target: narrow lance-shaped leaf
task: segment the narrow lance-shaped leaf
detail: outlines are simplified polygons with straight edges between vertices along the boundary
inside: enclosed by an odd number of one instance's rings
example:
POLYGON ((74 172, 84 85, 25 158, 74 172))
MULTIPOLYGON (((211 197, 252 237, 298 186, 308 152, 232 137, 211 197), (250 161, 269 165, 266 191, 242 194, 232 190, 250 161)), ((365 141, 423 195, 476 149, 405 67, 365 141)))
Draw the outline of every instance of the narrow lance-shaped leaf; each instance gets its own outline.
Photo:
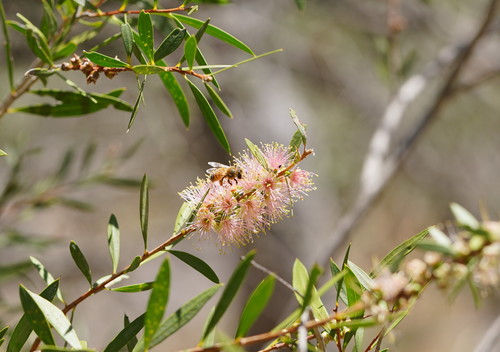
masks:
POLYGON ((149 206, 149 183, 146 173, 142 179, 140 195, 140 216, 141 232, 143 237, 144 247, 146 250, 148 239, 148 228, 149 206))
POLYGON ((41 23, 40 27, 42 32, 47 37, 51 37, 55 32, 57 28, 57 21, 54 14, 55 12, 47 0, 42 0, 42 5, 43 11, 41 23))
POLYGON ((145 313, 138 317, 133 321, 125 326, 125 328, 119 332, 115 338, 110 342, 104 350, 104 352, 119 352, 131 340, 135 338, 135 337, 140 331, 144 326, 145 313))
POLYGON ((460 225, 469 227, 469 228, 473 229, 477 229, 481 226, 480 225, 479 221, 467 210, 463 207, 457 203, 451 203, 450 206, 451 210, 457 221, 460 225))
POLYGON ((190 219, 193 213, 193 206, 188 203, 189 202, 184 202, 181 206, 177 215, 174 225, 173 234, 175 235, 179 233, 184 227, 190 219))
POLYGON ((155 52, 154 57, 155 62, 164 58, 172 53, 179 47, 183 40, 186 34, 186 29, 175 28, 163 41, 155 52))
MULTIPOLYGON (((180 85, 176 78, 172 72, 165 72, 158 75, 167 90, 172 97, 183 122, 186 127, 189 127, 190 121, 190 113, 189 108, 186 97, 183 90, 180 85)), ((166 65, 163 61, 159 61, 158 64, 164 66, 166 65)))
MULTIPOLYGON (((250 55, 254 55, 253 51, 249 47, 239 40, 233 36, 221 29, 212 25, 207 26, 206 33, 233 46, 250 54, 250 55)), ((181 22, 185 24, 189 25, 195 28, 199 28, 203 26, 205 22, 201 20, 192 17, 179 14, 170 14, 181 22)))
MULTIPOLYGON (((6 352, 19 352, 23 347, 32 331, 32 327, 26 314, 24 314, 20 319, 18 323, 12 332, 6 352)), ((59 280, 55 280, 43 290, 40 294, 40 296, 50 301, 52 301, 59 289, 59 280)))
MULTIPOLYGON (((74 348, 79 349, 83 348, 73 327, 61 310, 44 298, 30 291, 21 285, 20 290, 21 299, 25 313, 32 312, 33 307, 37 307, 43 316, 43 320, 41 326, 49 326, 48 323, 55 329, 68 344, 74 348)), ((41 339, 47 344, 53 345, 55 344, 41 339)), ((35 327, 36 325, 32 327, 36 331, 35 327)), ((31 324, 34 324, 33 320, 31 324)))
POLYGON ((214 88, 210 85, 205 83, 205 86, 215 104, 224 114, 230 118, 234 118, 231 112, 225 103, 221 98, 214 88))
MULTIPOLYGON (((30 260, 35 267, 39 274, 46 284, 48 285, 52 284, 55 280, 51 274, 40 261, 36 258, 32 256, 30 256, 30 260)), ((63 303, 65 303, 65 302, 62 296, 60 289, 58 289, 57 296, 59 300, 63 303)))
POLYGON ((391 267, 396 264, 403 258, 415 249, 418 243, 422 241, 428 234, 428 230, 426 229, 416 235, 400 244, 390 252, 382 259, 378 265, 370 274, 370 276, 375 277, 386 267, 391 267))
POLYGON ((131 56, 133 51, 134 44, 132 30, 129 24, 125 23, 120 26, 121 31, 121 35, 127 57, 127 62, 130 63, 131 56))
POLYGON ((197 46, 197 41, 195 35, 190 35, 185 42, 184 49, 184 54, 190 70, 192 70, 194 64, 195 56, 196 58, 197 46))
POLYGON ((13 91, 14 89, 14 80, 13 75, 14 69, 13 64, 13 60, 10 41, 10 37, 8 32, 6 16, 2 1, 0 1, 0 19, 2 23, 2 28, 4 39, 4 52, 6 63, 8 75, 10 90, 13 91))
POLYGON ((224 149, 230 154, 230 146, 226 136, 215 113, 206 98, 203 94, 191 81, 187 80, 188 83, 198 105, 210 129, 224 149))
POLYGON ((249 149, 252 154, 263 167, 267 170, 269 169, 269 166, 265 157, 261 150, 252 142, 249 139, 245 138, 245 141, 249 149))
POLYGON ((141 292, 149 290, 153 288, 154 282, 147 282, 143 283, 125 286, 113 288, 110 289, 111 291, 129 293, 141 292))
MULTIPOLYGON (((316 293, 316 297, 315 298, 319 299, 319 295, 317 294, 315 286, 318 279, 322 272, 322 270, 318 265, 314 265, 309 275, 309 279, 306 288, 305 292, 303 295, 303 301, 301 311, 301 315, 312 302, 314 295, 314 293, 316 293)), ((321 306, 323 305, 322 303, 321 306)))
MULTIPOLYGON (((190 321, 203 307, 206 303, 218 290, 223 284, 219 284, 214 286, 213 286, 186 303, 161 323, 150 344, 151 348, 162 342, 190 321)), ((143 336, 138 342, 132 352, 144 352, 144 341, 143 336)))
POLYGON ((143 11, 139 14, 138 23, 138 27, 139 35, 143 45, 144 53, 150 62, 154 60, 154 47, 153 28, 151 18, 151 16, 143 11))
POLYGON ((107 233, 108 247, 112 263, 113 273, 116 273, 118 267, 120 252, 120 234, 118 222, 114 214, 112 214, 108 222, 107 233))
POLYGON ((236 334, 236 338, 245 336, 267 305, 273 293, 276 280, 274 276, 270 275, 262 281, 252 293, 245 306, 242 312, 236 334))
MULTIPOLYGON (((128 352, 132 352, 138 341, 137 337, 135 334, 127 343, 127 350, 128 352)), ((130 321, 127 315, 125 313, 124 316, 124 328, 126 328, 130 325, 130 321)))
POLYGON ((77 244, 73 241, 71 241, 70 244, 70 252, 73 259, 75 263, 79 269, 83 274, 89 283, 90 286, 92 286, 92 280, 90 268, 86 259, 77 244))
POLYGON ((202 342, 209 335, 226 311, 239 289, 250 266, 252 260, 255 255, 255 251, 250 251, 238 265, 229 279, 223 292, 214 310, 213 314, 210 318, 206 326, 202 336, 202 342))
MULTIPOLYGON (((304 299, 307 298, 310 302, 309 304, 311 307, 315 317, 318 319, 324 319, 328 318, 328 313, 314 285, 310 289, 310 300, 307 296, 308 288, 310 284, 310 279, 307 270, 300 260, 296 259, 293 266, 293 271, 292 284, 296 291, 296 297, 299 303, 304 308, 304 299)), ((314 272, 317 270, 313 270, 314 275, 318 275, 314 272)))
POLYGON ((295 111, 293 109, 289 109, 290 115, 292 119, 292 120, 296 126, 302 137, 302 141, 304 145, 306 145, 307 139, 306 130, 306 126, 300 122, 295 111))
POLYGON ((33 31, 29 28, 26 32, 26 38, 28 45, 35 56, 42 60, 44 62, 52 66, 53 66, 53 62, 50 54, 41 43, 41 41, 39 37, 35 35, 33 31))
POLYGON ((0 150, 0 156, 5 156, 8 154, 6 152, 1 149, 0 150))
POLYGON ((216 274, 210 266, 205 262, 199 258, 188 253, 180 251, 169 250, 169 252, 179 259, 193 268, 210 280, 215 283, 219 283, 219 279, 216 274))
POLYGON ((5 335, 7 331, 9 328, 9 326, 7 326, 1 329, 0 330, 0 339, 2 339, 5 335))
POLYGON ((138 96, 133 108, 130 119, 128 124, 127 131, 127 133, 130 129, 135 120, 138 110, 140 102, 141 102, 143 96, 143 92, 145 84, 145 80, 143 80, 140 85, 138 96))
POLYGON ((145 349, 147 351, 151 341, 159 326, 165 310, 168 301, 170 286, 170 268, 168 256, 162 264, 156 278, 147 306, 145 321, 144 341, 145 349))
POLYGON ((100 53, 96 52, 90 52, 84 51, 85 57, 86 57, 95 64, 98 65, 105 67, 122 68, 126 68, 130 65, 118 59, 110 57, 100 53))

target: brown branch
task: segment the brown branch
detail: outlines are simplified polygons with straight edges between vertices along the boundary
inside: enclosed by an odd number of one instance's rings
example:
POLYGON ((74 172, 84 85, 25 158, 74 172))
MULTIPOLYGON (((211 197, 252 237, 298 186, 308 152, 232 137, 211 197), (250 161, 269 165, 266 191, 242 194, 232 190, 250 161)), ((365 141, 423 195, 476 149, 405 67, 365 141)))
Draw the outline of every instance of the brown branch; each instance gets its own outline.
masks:
POLYGON ((185 7, 181 6, 176 8, 164 9, 158 9, 136 10, 117 10, 105 12, 89 12, 89 11, 81 13, 77 18, 89 18, 108 17, 116 15, 127 14, 139 14, 142 12, 156 14, 179 12, 184 12, 184 11, 188 12, 194 8, 193 6, 185 7))
MULTIPOLYGON (((112 275, 107 279, 98 285, 93 287, 89 290, 70 303, 65 306, 62 310, 63 313, 66 314, 70 311, 78 306, 82 302, 91 296, 103 290, 112 282, 123 275, 129 272, 131 268, 131 264, 122 270, 112 275)), ((183 238, 189 234, 197 230, 197 227, 191 226, 184 229, 177 234, 169 238, 169 239, 150 251, 145 251, 140 258, 140 264, 155 254, 164 250, 168 246, 174 243, 183 238)), ((34 351, 37 349, 40 342, 40 339, 37 338, 31 347, 30 351, 34 351)))
POLYGON ((426 129, 435 119, 445 104, 453 94, 453 89, 462 71, 468 62, 472 53, 481 39, 487 32, 494 19, 498 4, 498 0, 491 0, 480 24, 473 36, 466 44, 460 44, 442 51, 437 59, 426 66, 423 72, 409 78, 400 88, 387 107, 379 127, 375 132, 371 141, 369 151, 364 163, 361 178, 361 187, 353 206, 339 220, 335 229, 331 235, 330 245, 322 249, 319 257, 322 262, 326 262, 333 251, 341 245, 371 206, 393 178, 416 143, 426 129), (442 86, 431 105, 420 115, 419 122, 399 145, 391 155, 390 141, 411 103, 415 101, 427 87, 429 83, 429 79, 438 75, 447 67, 453 67, 445 78, 442 86))

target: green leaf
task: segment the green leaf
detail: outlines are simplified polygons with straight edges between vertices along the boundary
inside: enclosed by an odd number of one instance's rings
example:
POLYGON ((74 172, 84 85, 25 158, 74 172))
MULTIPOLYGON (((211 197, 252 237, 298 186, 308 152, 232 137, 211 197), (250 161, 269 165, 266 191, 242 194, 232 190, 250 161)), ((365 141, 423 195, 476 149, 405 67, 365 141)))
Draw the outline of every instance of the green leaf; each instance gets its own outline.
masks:
POLYGON ((0 339, 2 339, 5 335, 5 334, 9 328, 9 326, 7 326, 1 329, 0 330, 0 339))
POLYGON ((453 250, 450 246, 444 246, 440 244, 433 242, 426 241, 422 241, 417 244, 417 247, 426 251, 430 251, 444 254, 450 256, 456 255, 455 254, 453 250))
POLYGON ((306 0, 295 0, 296 5, 299 10, 304 10, 306 5, 306 0))
MULTIPOLYGON (((51 274, 44 266, 39 260, 32 256, 30 256, 30 260, 33 265, 34 265, 40 276, 44 281, 47 285, 51 285, 54 281, 56 281, 51 274)), ((65 303, 60 290, 58 288, 57 297, 62 303, 65 303)))
POLYGON ((107 233, 108 247, 110 255, 112 262, 113 273, 116 273, 118 267, 120 252, 120 235, 119 226, 116 218, 114 214, 112 214, 108 222, 107 233))
POLYGON ((215 104, 224 114, 230 118, 234 118, 231 112, 227 106, 218 94, 214 88, 210 85, 205 83, 205 86, 215 104))
POLYGON ((1 149, 0 150, 0 156, 4 156, 8 155, 6 152, 1 149))
MULTIPOLYGON (((164 321, 160 325, 157 331, 151 341, 150 346, 151 348, 159 344, 189 322, 201 309, 206 303, 218 290, 223 284, 219 284, 214 286, 213 286, 186 303, 164 321)), ((144 352, 144 339, 141 337, 132 352, 144 352)))
POLYGON ((0 1, 0 19, 2 23, 2 28, 4 40, 4 52, 6 63, 10 90, 14 92, 14 79, 13 75, 14 69, 13 64, 13 60, 11 48, 10 39, 7 26, 7 21, 5 12, 2 1, 0 1))
MULTIPOLYGON (((185 126, 189 128, 190 120, 190 115, 189 108, 185 94, 176 78, 172 72, 166 72, 158 74, 163 84, 170 94, 178 110, 182 120, 185 126)), ((159 61, 158 64, 165 66, 165 62, 159 61)))
MULTIPOLYGON (((303 306, 304 300, 306 297, 307 292, 310 281, 309 276, 307 270, 300 260, 296 259, 294 263, 292 271, 293 271, 292 284, 296 291, 295 295, 300 305, 303 306)), ((328 317, 328 313, 322 302, 316 289, 313 285, 310 289, 311 290, 310 297, 310 305, 312 309, 314 316, 318 319, 325 319, 328 317)))
POLYGON ((142 10, 139 15, 138 22, 138 29, 140 38, 143 45, 144 53, 151 63, 154 59, 154 46, 153 27, 150 15, 142 10))
POLYGON ((118 352, 131 340, 137 335, 144 326, 145 313, 138 317, 133 321, 125 326, 125 328, 119 332, 115 338, 110 342, 104 350, 104 352, 118 352))
POLYGON ((192 70, 194 64, 195 56, 196 58, 197 46, 197 41, 195 36, 191 35, 186 39, 184 47, 184 55, 188 64, 189 70, 192 70))
POLYGON ((184 202, 181 206, 177 215, 174 225, 173 234, 175 235, 179 233, 183 229, 190 219, 193 213, 194 209, 188 202, 184 202))
POLYGON ((54 90, 35 90, 29 92, 41 96, 50 96, 62 102, 57 105, 43 104, 17 108, 12 109, 12 111, 23 112, 44 116, 65 117, 78 116, 95 112, 107 108, 110 104, 117 109, 125 111, 133 111, 132 107, 124 101, 117 98, 114 94, 123 92, 125 89, 119 89, 105 94, 91 93, 88 97, 78 92, 54 90), (92 102, 91 99, 94 99, 97 103, 92 102))
POLYGON ((135 256, 133 260, 128 268, 127 273, 136 270, 141 264, 141 257, 139 256, 135 256))
POLYGON ((76 44, 72 42, 68 42, 68 43, 60 45, 56 48, 54 53, 53 54, 53 60, 58 60, 64 58, 65 58, 71 55, 75 52, 77 48, 76 44))
POLYGON ((306 130, 306 126, 300 122, 295 111, 293 109, 289 109, 289 112, 293 122, 296 126, 298 131, 300 134, 302 138, 302 142, 305 146, 307 141, 306 130))
POLYGON ((120 26, 121 31, 121 35, 127 57, 127 61, 130 62, 130 59, 133 51, 134 41, 131 26, 127 23, 125 23, 120 26))
POLYGON ((148 228, 149 206, 149 189, 148 185, 149 183, 146 173, 142 179, 140 195, 140 216, 141 232, 143 237, 144 247, 146 250, 148 241, 148 228))
POLYGON ((49 324, 55 329, 68 344, 74 348, 79 349, 83 348, 73 327, 61 310, 44 298, 28 290, 24 286, 20 285, 20 292, 23 308, 29 319, 33 328, 39 337, 48 345, 54 345, 53 339, 50 331, 49 324), (42 333, 43 337, 38 333, 37 328, 42 333))
POLYGON ((152 74, 160 74, 165 72, 166 71, 164 67, 152 65, 137 65, 132 67, 132 70, 137 74, 149 75, 152 74))
POLYGON ((84 51, 84 55, 91 61, 95 64, 101 66, 105 67, 122 68, 126 68, 130 67, 130 65, 118 59, 110 57, 100 53, 96 52, 90 52, 84 51))
POLYGON ((79 269, 83 274, 89 283, 90 286, 92 286, 92 280, 90 268, 86 259, 76 243, 72 240, 70 243, 70 252, 73 259, 75 263, 79 269))
MULTIPOLYGON (((23 347, 32 331, 32 327, 26 314, 24 314, 20 319, 18 323, 12 332, 7 348, 7 352, 19 352, 23 347)), ((43 290, 40 294, 40 296, 50 301, 54 298, 59 290, 59 280, 55 280, 43 290)))
POLYGON ((154 285, 148 303, 145 318, 145 325, 144 340, 145 350, 148 350, 150 343, 159 326, 165 310, 169 295, 170 285, 170 268, 168 256, 161 266, 156 277, 154 285))
POLYGON ((291 151, 297 153, 298 150, 303 142, 302 134, 297 130, 292 137, 292 138, 289 144, 291 151))
POLYGON ((134 105, 131 115, 128 125, 127 129, 127 133, 129 131, 131 127, 134 122, 138 111, 139 105, 143 97, 143 92, 145 85, 145 80, 143 80, 140 85, 139 89, 138 96, 134 105))
POLYGON ((8 264, 3 266, 0 266, 0 279, 5 279, 12 276, 16 276, 21 274, 31 268, 31 262, 29 261, 20 261, 22 262, 17 262, 12 264, 8 264))
MULTIPOLYGON (((317 294, 315 286, 318 279, 322 272, 322 269, 318 265, 314 265, 310 272, 309 277, 307 284, 306 289, 303 295, 303 299, 302 306, 300 314, 302 314, 305 310, 310 304, 315 292, 315 298, 320 299, 318 294, 317 294)), ((320 301, 321 305, 324 306, 324 304, 320 301)), ((318 305, 315 306, 318 307, 318 305)))
MULTIPOLYGON (((253 51, 249 47, 239 40, 233 36, 221 29, 212 25, 207 26, 206 33, 235 47, 250 54, 250 55, 254 55, 253 51)), ((179 14, 170 14, 175 18, 181 22, 195 28, 199 28, 204 25, 204 21, 191 17, 179 14)))
POLYGON ((57 29, 57 21, 54 14, 55 12, 54 10, 47 1, 48 0, 42 0, 43 13, 42 16, 41 24, 41 28, 40 28, 42 32, 46 37, 50 37, 54 34, 57 29))
POLYGON ((43 46, 41 41, 38 36, 34 35, 33 31, 29 28, 26 32, 26 38, 28 45, 35 56, 42 60, 43 62, 48 64, 51 66, 55 65, 54 64, 51 57, 50 52, 45 50, 45 47, 43 46))
POLYGON ((364 289, 369 290, 373 288, 374 286, 374 282, 373 280, 367 273, 354 263, 350 261, 349 260, 347 265, 351 271, 356 277, 357 279, 364 289))
POLYGON ((274 276, 270 275, 264 279, 251 294, 242 312, 236 334, 236 338, 245 336, 267 305, 273 293, 276 279, 274 276))
POLYGON ((269 166, 267 161, 264 155, 258 146, 257 146, 252 142, 249 139, 245 138, 245 141, 249 149, 252 154, 261 165, 267 170, 269 170, 269 166))
POLYGON ((147 291, 153 288, 153 286, 154 282, 144 282, 146 283, 142 283, 114 288, 109 289, 112 291, 130 293, 138 292, 147 291))
POLYGON ((160 60, 174 52, 178 48, 182 42, 186 34, 186 29, 175 28, 163 41, 155 52, 154 55, 154 60, 156 61, 160 60))
POLYGON ((240 287, 250 266, 252 260, 255 255, 255 251, 250 251, 238 265, 229 279, 225 288, 214 310, 213 314, 208 321, 202 336, 202 342, 208 336, 222 317, 225 312, 234 298, 240 287))
POLYGON ((199 258, 188 253, 180 251, 169 250, 170 253, 191 267, 216 284, 220 282, 216 274, 210 266, 205 262, 199 258))
POLYGON ((405 256, 412 252, 420 241, 428 235, 428 229, 425 229, 416 235, 400 244, 384 257, 378 265, 370 274, 371 277, 376 277, 381 273, 384 268, 389 267, 400 262, 405 256))
POLYGON ((480 228, 480 223, 470 212, 460 205, 456 203, 451 203, 450 206, 452 212, 457 221, 461 226, 465 226, 471 229, 475 230, 480 228))
POLYGON ((191 81, 187 80, 192 92, 199 107, 210 129, 224 149, 230 154, 230 145, 220 124, 215 113, 206 98, 203 94, 191 81))
POLYGON ((362 286, 356 276, 351 269, 347 266, 347 273, 344 278, 344 283, 347 295, 348 305, 349 307, 353 305, 358 302, 361 297, 363 290, 362 286))

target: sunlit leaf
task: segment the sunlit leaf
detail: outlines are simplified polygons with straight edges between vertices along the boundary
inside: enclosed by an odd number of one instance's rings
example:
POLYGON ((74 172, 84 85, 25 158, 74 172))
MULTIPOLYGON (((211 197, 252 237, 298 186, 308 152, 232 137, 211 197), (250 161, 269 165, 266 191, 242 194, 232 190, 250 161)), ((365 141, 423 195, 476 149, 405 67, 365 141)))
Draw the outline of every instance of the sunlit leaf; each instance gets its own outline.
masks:
MULTIPOLYGON (((29 319, 35 332, 38 328, 49 329, 49 323, 69 345, 76 349, 81 349, 82 347, 81 343, 73 327, 61 310, 44 298, 30 291, 21 285, 20 290, 21 300, 23 308, 29 319), (41 322, 39 313, 42 314, 43 319, 41 322), (38 313, 34 313, 37 308, 38 313)), ((48 340, 41 339, 47 344, 54 345, 48 334, 44 334, 44 337, 48 340)), ((37 331, 37 335, 40 336, 37 331)))
POLYGON ((145 321, 144 344, 147 351, 152 339, 158 328, 165 311, 168 300, 170 287, 170 268, 168 256, 163 262, 158 272, 147 306, 145 321))
MULTIPOLYGON (((51 274, 39 260, 32 256, 30 256, 30 260, 38 272, 40 276, 44 281, 47 285, 48 285, 52 284, 55 280, 51 274)), ((57 297, 63 304, 64 302, 61 291, 58 288, 57 297)))
POLYGON ((117 273, 116 272, 118 265, 120 254, 120 235, 119 226, 116 218, 114 214, 112 214, 108 222, 107 232, 108 246, 109 251, 112 263, 113 273, 117 273))
MULTIPOLYGON (((310 282, 309 275, 306 268, 298 259, 296 259, 293 266, 293 271, 292 284, 296 291, 295 295, 299 303, 302 307, 304 300, 305 296, 308 290, 308 286, 310 282)), ((310 300, 310 305, 315 317, 318 319, 325 319, 328 317, 328 313, 321 300, 315 287, 311 287, 310 300)))
POLYGON ((90 286, 92 286, 92 282, 91 271, 87 261, 85 257, 78 246, 74 241, 70 241, 70 252, 72 257, 80 271, 81 271, 89 283, 90 286))
POLYGON ((457 221, 460 225, 469 227, 471 229, 477 229, 481 226, 479 222, 470 212, 460 205, 456 203, 451 203, 450 206, 451 210, 457 221))
POLYGON ((249 298, 242 312, 236 334, 236 338, 245 336, 267 305, 273 293, 276 279, 275 277, 270 275, 262 281, 252 293, 249 298))
MULTIPOLYGON (((189 127, 190 121, 190 115, 189 108, 185 94, 176 78, 172 72, 166 72, 159 74, 159 76, 163 83, 163 84, 170 94, 175 103, 180 115, 183 122, 186 127, 189 127)), ((158 64, 165 66, 165 62, 159 60, 158 64)))
POLYGON ((226 311, 239 289, 250 266, 252 260, 255 255, 255 251, 250 251, 238 265, 229 279, 223 292, 214 310, 213 314, 208 321, 202 336, 202 342, 209 335, 226 311))
POLYGON ((173 235, 178 234, 184 227, 187 223, 191 217, 193 213, 193 206, 191 206, 189 202, 184 202, 179 210, 179 211, 174 224, 173 235))
POLYGON ((216 274, 210 266, 205 262, 199 258, 195 256, 185 252, 179 251, 169 250, 170 253, 182 261, 187 264, 200 273, 208 279, 215 283, 219 283, 219 279, 216 274))
POLYGON ((133 71, 138 74, 148 75, 153 74, 160 74, 165 72, 166 71, 163 67, 159 66, 151 65, 136 65, 132 67, 133 71))
POLYGON ((249 139, 245 138, 245 141, 249 149, 252 154, 261 165, 267 170, 269 169, 269 166, 267 161, 264 155, 258 146, 257 146, 252 142, 249 139))
POLYGON ((368 290, 373 288, 374 286, 374 282, 373 280, 367 273, 354 263, 349 260, 347 265, 351 271, 356 277, 359 282, 363 287, 364 289, 368 290))
POLYGON ((0 156, 4 156, 8 155, 6 152, 1 149, 0 150, 0 156))
MULTIPOLYGON (((18 323, 12 332, 7 348, 7 352, 19 352, 23 347, 32 331, 32 328, 28 317, 24 314, 20 319, 18 323)), ((59 290, 59 281, 55 280, 43 290, 40 294, 40 296, 50 301, 54 298, 59 290)))

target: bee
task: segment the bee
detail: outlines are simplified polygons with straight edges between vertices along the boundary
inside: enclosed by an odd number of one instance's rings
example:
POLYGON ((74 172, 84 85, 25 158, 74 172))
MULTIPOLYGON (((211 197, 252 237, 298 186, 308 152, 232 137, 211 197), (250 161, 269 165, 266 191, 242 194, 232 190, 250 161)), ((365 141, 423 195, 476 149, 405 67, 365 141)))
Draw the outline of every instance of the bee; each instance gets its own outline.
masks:
POLYGON ((225 178, 229 184, 232 185, 231 179, 238 183, 238 179, 242 179, 243 175, 243 171, 240 167, 236 166, 228 166, 220 163, 214 162, 209 162, 208 164, 213 167, 207 170, 211 182, 215 182, 219 181, 221 187, 225 178))

